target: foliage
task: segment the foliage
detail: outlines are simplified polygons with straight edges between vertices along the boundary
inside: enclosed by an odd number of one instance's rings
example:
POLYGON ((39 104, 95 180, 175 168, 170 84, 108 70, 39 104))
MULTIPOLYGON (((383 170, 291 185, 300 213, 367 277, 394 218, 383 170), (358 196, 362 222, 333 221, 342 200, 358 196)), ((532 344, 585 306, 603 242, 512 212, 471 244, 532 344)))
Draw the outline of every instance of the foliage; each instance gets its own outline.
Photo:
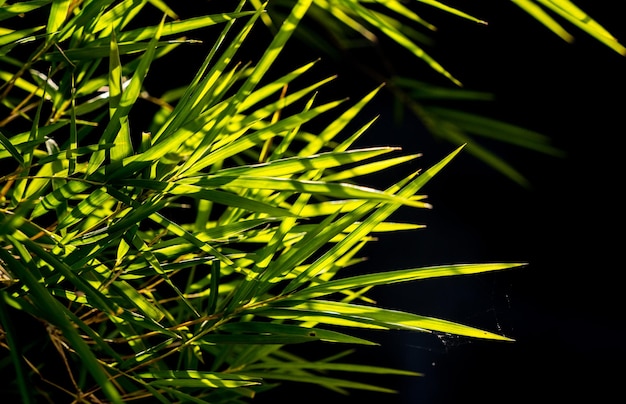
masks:
MULTIPOLYGON (((420 121, 432 136, 455 145, 466 144, 465 151, 521 186, 529 186, 522 169, 513 165, 500 155, 493 145, 508 145, 560 158, 565 153, 552 145, 549 137, 534 130, 503 122, 483 114, 469 111, 482 110, 478 104, 495 98, 494 94, 464 88, 460 80, 455 77, 455 71, 463 66, 446 66, 435 53, 442 55, 450 51, 445 47, 436 49, 434 37, 438 31, 455 32, 453 28, 466 24, 475 24, 477 30, 484 29, 490 22, 471 11, 476 2, 419 0, 415 1, 395 1, 313 0, 308 20, 296 33, 300 42, 339 62, 361 72, 374 83, 386 83, 385 89, 392 94, 399 116, 409 113, 420 121), (426 69, 416 73, 414 68, 407 71, 397 68, 411 58, 421 60, 426 69), (439 76, 429 77, 429 70, 439 76), (381 59, 381 63, 374 63, 373 59, 381 59), (402 56, 393 58, 394 53, 402 56)), ((505 3, 513 8, 522 10, 551 32, 568 42, 573 42, 574 36, 561 21, 575 27, 615 52, 626 56, 626 48, 600 24, 569 0, 515 0, 505 3)), ((278 27, 293 3, 293 0, 277 0, 269 3, 264 22, 271 28, 278 27)), ((253 0, 253 4, 260 6, 261 2, 253 0)), ((482 4, 483 10, 492 7, 482 4)))
MULTIPOLYGON (((457 323, 378 307, 365 296, 372 287, 444 276, 464 275, 516 267, 522 263, 461 264, 354 275, 348 270, 361 261, 358 254, 377 232, 419 229, 420 224, 392 222, 389 217, 400 208, 428 208, 420 189, 463 148, 459 147, 432 167, 397 180, 381 191, 359 183, 362 176, 387 170, 417 158, 390 147, 356 149, 351 146, 376 120, 358 123, 359 113, 382 87, 376 87, 348 105, 346 100, 318 102, 316 96, 332 78, 305 81, 315 62, 284 72, 277 58, 304 17, 327 9, 325 2, 306 0, 281 4, 288 10, 264 52, 254 64, 240 63, 239 51, 260 21, 272 17, 259 2, 243 0, 231 11, 182 20, 161 0, 30 1, 11 3, 0 1, 1 105, 8 111, 0 123, 0 280, 0 345, 6 355, 0 362, 4 373, 16 375, 3 394, 27 404, 44 398, 54 402, 157 400, 161 402, 242 402, 282 381, 315 383, 341 393, 353 388, 389 392, 387 388, 347 379, 334 372, 411 375, 416 373, 345 362, 343 354, 311 361, 289 352, 290 345, 304 343, 367 345, 376 344, 359 336, 358 329, 408 330, 501 340, 508 337, 457 323), (210 51, 189 84, 154 97, 142 87, 156 61, 192 40, 184 37, 197 29, 217 29, 210 51), (150 131, 132 124, 144 117, 153 106, 150 131), (154 9, 167 16, 160 21, 151 19, 154 9)), ((367 3, 340 1, 349 28, 364 27, 348 14, 354 13, 403 44, 395 20, 370 11, 367 3)), ((486 120, 440 111, 447 121, 485 126, 486 120)), ((393 12, 412 17, 397 1, 379 2, 393 12)), ((413 52, 437 69, 435 62, 413 47, 413 52)), ((429 1, 447 12, 458 12, 429 1)))

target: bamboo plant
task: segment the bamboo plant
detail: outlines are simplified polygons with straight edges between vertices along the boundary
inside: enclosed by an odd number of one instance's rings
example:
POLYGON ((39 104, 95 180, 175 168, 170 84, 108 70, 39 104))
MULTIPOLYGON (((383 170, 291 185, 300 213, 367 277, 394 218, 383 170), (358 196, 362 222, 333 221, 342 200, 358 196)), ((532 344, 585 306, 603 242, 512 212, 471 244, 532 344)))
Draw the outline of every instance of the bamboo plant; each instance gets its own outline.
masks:
POLYGON ((519 267, 524 263, 463 264, 413 268, 385 268, 384 272, 358 273, 362 250, 378 233, 420 229, 422 224, 393 222, 389 217, 399 209, 428 209, 422 188, 464 148, 455 147, 434 166, 392 180, 395 167, 420 158, 393 147, 354 148, 354 144, 376 121, 359 113, 381 91, 378 85, 353 100, 317 101, 334 79, 310 80, 315 61, 285 72, 277 58, 304 18, 321 1, 294 1, 258 60, 246 64, 239 52, 267 16, 266 5, 242 0, 229 11, 180 19, 164 1, 75 0, 0 2, 0 95, 3 111, 0 123, 0 362, 4 378, 3 396, 19 402, 193 402, 200 403, 245 402, 281 382, 313 383, 343 394, 353 389, 392 392, 384 386, 358 381, 358 372, 415 377, 415 372, 350 362, 342 355, 354 346, 376 344, 358 330, 406 330, 509 342, 509 337, 460 323, 385 308, 366 297, 372 287, 519 267), (183 88, 166 88, 158 97, 147 92, 145 83, 158 59, 174 60, 174 50, 193 44, 193 32, 207 27, 217 32, 202 63, 183 88), (335 345, 339 353, 332 358, 303 359, 289 350, 296 343, 335 345), (390 170, 387 188, 373 189, 361 177, 390 170), (136 126, 150 112, 149 125, 136 126))

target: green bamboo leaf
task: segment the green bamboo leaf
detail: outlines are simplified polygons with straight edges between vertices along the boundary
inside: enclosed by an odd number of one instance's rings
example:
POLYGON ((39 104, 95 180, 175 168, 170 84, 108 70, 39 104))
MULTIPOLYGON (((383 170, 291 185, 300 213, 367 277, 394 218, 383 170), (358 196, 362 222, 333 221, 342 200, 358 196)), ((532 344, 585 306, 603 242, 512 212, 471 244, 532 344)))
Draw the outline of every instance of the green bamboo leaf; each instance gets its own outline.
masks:
MULTIPOLYGON (((205 230, 193 233, 196 238, 204 242, 211 243, 215 243, 231 241, 243 241, 249 237, 248 232, 256 227, 275 221, 279 219, 265 217, 261 219, 242 220, 222 225, 217 225, 214 223, 207 224, 208 228, 205 230)), ((159 243, 151 249, 155 254, 165 256, 181 256, 192 251, 196 248, 181 238, 176 237, 159 243)))
MULTIPOLYGON (((36 26, 30 28, 14 31, 1 35, 0 36, 0 47, 7 45, 16 45, 20 43, 23 43, 36 38, 32 35, 46 27, 44 26, 36 26)), ((2 54, 2 50, 0 50, 0 55, 2 54)))
MULTIPOLYGON (((11 142, 22 154, 33 150, 44 142, 47 137, 51 137, 53 133, 66 126, 68 122, 66 120, 45 126, 39 127, 40 139, 34 142, 28 142, 31 134, 30 131, 17 134, 10 137, 11 142)), ((6 151, 0 150, 0 158, 4 158, 10 155, 6 151)))
POLYGON ((555 20, 532 0, 512 0, 513 3, 517 5, 550 30, 564 40, 570 43, 574 41, 574 37, 567 31, 555 20))
POLYGON ((327 388, 335 389, 338 388, 347 388, 361 390, 372 391, 384 393, 396 393, 396 390, 381 387, 370 384, 363 383, 340 379, 338 378, 326 377, 308 374, 297 374, 270 372, 272 373, 265 372, 243 371, 239 373, 254 377, 262 377, 266 380, 276 380, 318 384, 327 388))
POLYGON ((219 296, 219 291, 221 272, 221 262, 218 260, 214 260, 211 265, 210 284, 210 290, 209 299, 207 307, 207 313, 211 314, 215 313, 219 296))
POLYGON ((101 209, 101 208, 106 201, 111 199, 111 196, 107 194, 105 188, 97 188, 91 192, 88 196, 76 205, 59 223, 57 227, 58 230, 64 229, 80 222, 93 213, 101 209))
MULTIPOLYGON (((110 39, 109 72, 108 78, 109 98, 109 114, 112 119, 121 101, 123 90, 123 76, 121 63, 119 49, 114 30, 111 30, 110 39)), ((112 165, 118 166, 124 158, 133 154, 132 143, 129 122, 127 116, 123 116, 119 118, 120 120, 120 129, 113 142, 114 146, 109 151, 112 165)))
POLYGON ((130 186, 145 189, 157 190, 167 194, 185 196, 201 200, 208 200, 222 205, 235 207, 255 212, 263 212, 275 217, 290 216, 294 216, 288 210, 273 206, 267 203, 244 197, 228 192, 212 189, 208 187, 189 184, 148 180, 130 180, 121 180, 116 183, 122 186, 130 186))
MULTIPOLYGON (((17 176, 11 197, 11 206, 19 206, 22 199, 33 200, 28 198, 28 184, 31 182, 28 178, 35 153, 34 150, 28 149, 22 154, 25 169, 20 171, 17 176)), ((38 143, 46 140, 39 129, 39 125, 43 103, 43 98, 38 103, 38 105, 31 127, 28 139, 29 142, 38 143)))
POLYGON ((462 111, 436 107, 429 107, 425 110, 443 120, 451 122, 460 128, 468 132, 505 142, 547 154, 558 156, 562 156, 564 152, 549 145, 550 138, 540 133, 508 123, 462 111))
POLYGON ((154 387, 169 386, 179 388, 237 388, 239 387, 261 385, 261 381, 243 381, 212 379, 205 378, 199 379, 185 379, 180 376, 176 376, 176 378, 167 379, 167 378, 158 379, 149 383, 154 387))
POLYGON ((171 9, 165 1, 161 0, 148 0, 151 4, 168 16, 173 19, 178 20, 179 16, 171 9))
MULTIPOLYGON (((63 186, 67 182, 63 179, 56 179, 66 177, 67 171, 62 162, 57 159, 42 165, 38 172, 33 177, 28 184, 23 195, 23 198, 31 200, 39 199, 49 188, 50 184, 52 184, 52 189, 55 190, 63 186)), ((49 151, 59 153, 58 147, 53 139, 46 139, 45 144, 49 151)), ((66 213, 64 213, 68 206, 64 203, 61 203, 57 208, 57 216, 59 219, 66 213)))
POLYGON ((123 78, 122 67, 120 57, 119 47, 114 30, 111 30, 109 47, 109 69, 107 82, 109 91, 108 95, 109 109, 109 116, 112 117, 120 102, 122 91, 123 93, 123 78))
POLYGON ((491 271, 496 271, 524 266, 526 264, 520 263, 490 263, 486 264, 462 264, 426 267, 382 272, 356 276, 342 279, 333 280, 306 288, 293 294, 293 297, 299 299, 309 299, 318 297, 351 289, 355 289, 363 287, 383 285, 441 277, 475 274, 491 271))
MULTIPOLYGON (((75 48, 64 50, 63 53, 59 52, 52 52, 44 55, 44 60, 55 62, 60 62, 69 60, 76 63, 103 59, 109 56, 110 50, 110 45, 103 45, 99 46, 92 46, 81 48, 75 48)), ((118 51, 120 55, 130 55, 140 53, 152 53, 151 49, 161 49, 173 44, 190 43, 197 43, 197 41, 184 39, 178 40, 158 41, 154 40, 149 42, 123 43, 118 44, 118 51)))
POLYGON ((398 76, 394 76, 391 80, 391 84, 405 89, 409 90, 414 99, 424 99, 429 100, 433 99, 454 100, 494 100, 494 95, 490 93, 469 90, 457 88, 451 88, 440 86, 406 77, 398 76))
MULTIPOLYGON (((381 3, 381 5, 398 15, 402 17, 413 21, 427 28, 432 31, 436 31, 436 27, 432 24, 429 23, 399 1, 388 1, 381 3)), ((387 16, 388 19, 398 22, 398 21, 387 16)), ((385 14, 380 13, 379 16, 385 16, 385 14)), ((472 19, 472 17, 469 18, 472 19)))
POLYGON ((520 185, 524 187, 529 187, 530 185, 527 179, 504 159, 494 153, 483 147, 476 141, 468 136, 468 135, 455 125, 444 122, 437 122, 433 127, 434 132, 454 144, 464 144, 467 152, 520 185))
POLYGON ((484 330, 436 318, 422 316, 410 313, 371 306, 358 305, 350 303, 316 300, 287 300, 255 310, 246 311, 257 315, 280 320, 312 321, 332 325, 387 329, 401 329, 425 332, 434 332, 457 335, 475 338, 508 341, 512 341, 510 338, 484 330))
POLYGON ((33 0, 31 1, 24 1, 18 2, 11 4, 5 4, 0 7, 0 21, 14 17, 21 14, 27 13, 42 7, 51 3, 53 0, 33 0))
MULTIPOLYGON (((242 176, 233 177, 221 176, 216 176, 203 179, 191 179, 196 183, 204 187, 219 188, 265 189, 279 191, 287 191, 301 193, 319 194, 333 197, 372 200, 379 200, 400 203, 409 206, 420 207, 424 206, 419 202, 389 194, 372 188, 345 183, 331 183, 320 181, 299 180, 284 178, 262 177, 242 176)), ((181 180, 181 182, 187 182, 187 180, 181 180)))
MULTIPOLYGON (((194 17, 179 21, 165 23, 160 37, 165 37, 182 34, 188 32, 208 27, 230 21, 240 18, 253 15, 252 11, 227 13, 194 17)), ((154 26, 149 26, 131 30, 120 33, 120 42, 135 42, 150 39, 156 34, 158 27, 154 26)))
POLYGON ((324 341, 328 342, 373 345, 377 344, 366 340, 341 333, 317 328, 310 328, 296 325, 262 322, 248 321, 250 322, 227 323, 219 327, 220 332, 224 332, 226 334, 219 334, 211 333, 202 337, 203 343, 246 344, 281 344, 300 343, 314 341, 324 341))
MULTIPOLYGON (((21 153, 17 150, 13 144, 10 139, 8 139, 0 130, 0 143, 4 148, 10 155, 12 157, 22 166, 24 165, 24 160, 21 153)), ((0 158, 2 158, 1 154, 0 158)))
MULTIPOLYGON (((151 347, 155 352, 169 345, 174 341, 180 339, 180 335, 173 331, 165 327, 151 318, 146 316, 142 316, 128 310, 124 310, 115 317, 111 318, 111 320, 122 333, 131 336, 135 336, 140 335, 143 330, 154 332, 160 335, 170 337, 163 344, 163 346, 153 345, 151 347), (126 329, 130 331, 123 331, 126 329)), ((146 356, 139 358, 133 358, 132 361, 137 361, 148 360, 151 353, 145 352, 146 356)), ((124 362, 122 368, 128 364, 128 362, 120 361, 121 363, 124 362)), ((127 341, 130 343, 134 341, 127 341)))
POLYGON ((410 376, 422 376, 422 373, 391 368, 358 364, 330 362, 326 361, 310 362, 297 362, 293 361, 287 362, 267 361, 262 363, 253 364, 246 366, 246 373, 248 370, 261 369, 279 371, 311 370, 322 371, 338 371, 375 374, 395 375, 410 376))
MULTIPOLYGON (((67 152, 68 150, 73 154, 77 156, 82 156, 93 153, 94 151, 107 149, 113 147, 113 144, 99 146, 95 145, 91 145, 74 148, 69 148, 59 152, 54 152, 46 156, 40 155, 36 156, 39 158, 38 163, 41 165, 58 161, 63 163, 63 160, 67 160, 67 152)), ((19 154, 23 154, 18 150, 30 150, 42 144, 46 144, 46 138, 31 142, 26 142, 20 143, 15 147, 19 154)), ((6 150, 0 150, 0 159, 12 156, 6 150)), ((13 136, 10 140, 12 144, 17 138, 17 136, 13 136)))
POLYGON ((619 43, 616 38, 612 35, 592 18, 568 0, 538 0, 538 2, 561 16, 587 33, 600 42, 622 55, 626 56, 626 48, 619 43))
POLYGON ((42 88, 21 77, 16 77, 11 73, 0 69, 0 77, 3 81, 12 83, 16 88, 19 88, 30 94, 33 94, 40 98, 43 97, 47 100, 50 100, 51 98, 50 94, 46 94, 44 88, 42 88))
POLYGON ((360 176, 371 174, 378 173, 388 168, 394 168, 401 164, 415 159, 422 156, 419 154, 413 154, 415 155, 410 155, 393 158, 366 164, 362 164, 356 167, 331 174, 323 176, 321 180, 324 181, 338 181, 350 179, 360 176))
POLYGON ((326 216, 342 212, 348 212, 354 210, 363 204, 363 202, 359 200, 334 200, 318 203, 310 203, 303 207, 300 213, 301 217, 311 217, 326 216))
MULTIPOLYGON (((283 244, 287 245, 291 245, 300 240, 308 233, 315 231, 316 225, 309 224, 289 226, 289 231, 285 234, 282 240, 283 244)), ((424 228, 426 226, 422 225, 403 223, 382 222, 377 224, 372 228, 371 233, 390 232, 413 230, 424 228)), ((275 232, 269 229, 267 231, 248 235, 237 241, 245 243, 269 243, 275 232)), ((331 243, 336 243, 344 239, 346 235, 356 230, 362 222, 355 222, 344 229, 343 232, 335 236, 328 241, 331 243)), ((375 240, 374 236, 363 239, 371 240, 375 240)))
POLYGON ((400 45, 409 50, 412 54, 426 62, 433 70, 441 74, 457 85, 462 86, 459 80, 454 77, 440 64, 436 61, 421 48, 394 27, 371 11, 361 6, 357 3, 348 2, 347 5, 363 19, 380 30, 386 35, 400 45))
MULTIPOLYGON (((350 41, 344 36, 345 26, 356 32, 370 42, 376 42, 377 39, 375 34, 354 17, 356 17, 350 9, 342 6, 340 2, 328 2, 324 0, 315 0, 315 5, 323 9, 338 21, 336 22, 331 19, 325 14, 321 13, 315 8, 310 9, 310 14, 319 21, 328 32, 332 34, 334 38, 346 47, 350 47, 350 41)), ((316 41, 307 40, 308 34, 313 38, 319 37, 312 30, 306 30, 301 33, 300 40, 318 47, 322 49, 329 54, 332 55, 336 53, 336 47, 325 43, 321 37, 316 41)))
MULTIPOLYGON (((319 225, 312 231, 308 233, 291 248, 287 250, 275 260, 270 260, 269 264, 265 270, 245 283, 239 288, 229 304, 229 310, 233 310, 244 304, 253 297, 251 295, 254 291, 256 295, 261 295, 272 287, 275 278, 280 278, 285 276, 323 246, 327 244, 332 238, 338 234, 349 225, 360 218, 364 213, 358 210, 347 215, 334 222, 338 214, 331 215, 323 219, 319 225)), ((281 228, 275 237, 276 247, 282 235, 286 233, 288 229, 281 228)), ((271 257, 273 251, 268 251, 269 254, 265 257, 264 261, 271 257)), ((307 195, 301 196, 303 202, 307 201, 307 195)))
MULTIPOLYGON (((284 137, 280 141, 280 142, 272 152, 268 159, 268 160, 272 161, 284 158, 291 146, 296 137, 300 133, 301 125, 297 125, 297 126, 288 131, 284 137)), ((303 111, 309 111, 312 107, 315 100, 315 93, 305 104, 303 111)))
POLYGON ((209 372, 193 370, 154 370, 156 371, 144 372, 135 376, 144 379, 155 379, 151 384, 157 386, 161 385, 177 387, 222 388, 234 388, 238 387, 259 385, 262 382, 260 378, 231 373, 209 372))
POLYGON ((234 176, 243 175, 264 176, 269 175, 276 177, 289 175, 311 170, 330 168, 358 162, 397 150, 397 148, 387 147, 379 147, 381 148, 358 149, 345 152, 331 152, 301 157, 295 157, 276 160, 266 163, 251 165, 246 165, 223 169, 216 173, 216 176, 234 176))
MULTIPOLYGON (((99 142, 100 144, 109 143, 119 134, 120 127, 129 114, 130 110, 139 96, 141 91, 143 82, 148 72, 150 66, 154 58, 157 44, 160 36, 160 30, 148 45, 145 52, 126 89, 122 94, 119 104, 112 117, 110 122, 105 129, 99 142)), ((87 173, 89 175, 94 174, 105 160, 105 153, 98 152, 93 154, 88 164, 87 173)), ((162 27, 163 19, 160 26, 162 27)))
POLYGON ((50 193, 46 194, 35 207, 31 215, 31 218, 35 218, 44 214, 49 210, 56 208, 70 199, 88 190, 92 185, 87 182, 81 181, 68 181, 66 184, 50 193))
POLYGON ((238 104, 247 98, 272 65, 286 44, 298 25, 300 21, 306 14, 313 0, 299 0, 292 7, 290 13, 285 20, 278 31, 274 36, 272 41, 262 56, 253 72, 241 87, 237 95, 238 104))
POLYGON ((68 16, 69 9, 71 2, 70 0, 53 0, 50 12, 46 29, 48 33, 56 33, 64 23, 68 16))
MULTIPOLYGON (((120 281, 116 281, 112 286, 124 300, 131 304, 138 309, 138 314, 146 318, 151 319, 155 323, 163 319, 165 315, 162 310, 161 310, 144 296, 136 290, 137 289, 126 282, 120 281)), ((160 327, 159 331, 163 329, 160 327)))
POLYGON ((432 6, 441 10, 460 17, 482 24, 488 24, 482 20, 472 16, 466 13, 435 0, 418 0, 418 1, 432 6))

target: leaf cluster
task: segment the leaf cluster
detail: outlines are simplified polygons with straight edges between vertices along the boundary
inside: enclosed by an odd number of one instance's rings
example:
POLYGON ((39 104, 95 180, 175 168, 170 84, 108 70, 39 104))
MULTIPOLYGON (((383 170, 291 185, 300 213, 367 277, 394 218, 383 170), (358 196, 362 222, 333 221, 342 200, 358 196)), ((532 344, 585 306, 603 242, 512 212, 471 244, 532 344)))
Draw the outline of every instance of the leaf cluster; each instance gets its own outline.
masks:
MULTIPOLYGON (((437 48, 438 33, 449 32, 452 37, 459 37, 454 27, 473 24, 476 30, 487 30, 490 22, 473 11, 478 2, 422 0, 410 1, 388 0, 314 0, 307 18, 296 33, 299 42, 344 65, 370 79, 372 83, 386 83, 385 89, 390 93, 396 114, 401 121, 407 114, 421 123, 427 132, 434 137, 456 146, 464 144, 467 153, 521 186, 526 187, 530 185, 523 172, 523 167, 517 167, 501 155, 501 151, 511 147, 555 157, 563 157, 565 153, 553 145, 549 136, 533 129, 506 122, 493 116, 491 104, 484 102, 494 100, 498 95, 479 90, 464 88, 456 73, 462 66, 450 66, 439 59, 449 50, 445 45, 437 48), (410 69, 399 69, 399 65, 410 65, 410 69)), ((575 41, 570 26, 577 29, 618 54, 626 56, 626 48, 606 29, 586 12, 569 0, 514 0, 506 4, 527 14, 520 14, 520 21, 530 15, 529 24, 538 23, 568 43, 575 41)), ((289 0, 277 0, 268 3, 268 12, 263 20, 272 30, 278 28, 294 1, 289 0)), ((260 6, 261 1, 253 0, 253 4, 260 6)), ((492 5, 482 5, 484 11, 492 5)), ((464 43, 463 38, 458 38, 459 43, 464 43)))
POLYGON ((144 399, 161 402, 241 402, 281 381, 312 382, 341 393, 353 388, 387 392, 391 390, 337 376, 337 372, 409 375, 416 373, 346 362, 343 354, 311 360, 289 353, 289 345, 318 342, 354 345, 376 344, 359 336, 358 329, 404 330, 500 340, 508 337, 450 321, 378 307, 366 294, 373 286, 498 270, 523 265, 516 263, 469 264, 388 270, 369 274, 350 274, 346 270, 362 261, 358 253, 381 232, 419 229, 419 224, 394 222, 389 219, 399 208, 428 209, 421 190, 463 147, 458 148, 429 169, 391 181, 385 190, 362 185, 362 176, 387 170, 417 158, 390 147, 356 149, 352 145, 376 120, 358 123, 359 113, 379 90, 378 86, 354 102, 339 100, 318 103, 316 96, 333 77, 311 83, 305 80, 315 61, 285 73, 275 61, 315 2, 308 0, 295 2, 256 63, 240 63, 238 51, 267 13, 263 5, 242 0, 232 11, 180 20, 162 0, 31 1, 0 4, 0 21, 15 28, 2 28, 0 46, 2 106, 10 112, 2 119, 0 138, 0 347, 7 356, 0 365, 15 372, 11 393, 27 404, 46 397, 55 402, 88 401, 120 403, 144 399), (198 72, 186 86, 153 98, 143 88, 155 60, 168 56, 176 47, 194 41, 184 36, 211 26, 218 31, 198 72), (156 107, 149 131, 133 125, 143 102, 156 107), (164 17, 144 26, 137 21, 148 10, 158 10, 164 17), (35 322, 37 331, 24 338, 19 322, 25 316, 35 322), (268 79, 269 70, 279 73, 277 79, 268 79))

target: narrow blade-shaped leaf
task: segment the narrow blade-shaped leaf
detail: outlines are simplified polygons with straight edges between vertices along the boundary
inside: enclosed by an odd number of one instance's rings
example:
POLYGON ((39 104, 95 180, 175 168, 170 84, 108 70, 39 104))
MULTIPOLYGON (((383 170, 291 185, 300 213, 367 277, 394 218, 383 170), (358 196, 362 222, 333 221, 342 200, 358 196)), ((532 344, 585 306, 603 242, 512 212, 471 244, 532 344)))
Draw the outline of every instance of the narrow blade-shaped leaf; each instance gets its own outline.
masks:
POLYGON ((491 339, 507 341, 511 341, 511 339, 498 334, 445 320, 371 306, 367 306, 330 301, 313 300, 307 301, 293 301, 289 300, 256 310, 249 310, 253 313, 275 319, 288 319, 302 321, 314 321, 320 323, 344 326, 357 326, 367 328, 400 329, 429 332, 436 332, 485 339, 491 339))
POLYGON ((491 271, 496 271, 519 267, 526 265, 522 263, 490 263, 486 264, 463 264, 427 267, 381 272, 333 280, 306 288, 293 294, 294 298, 314 298, 351 289, 355 289, 369 286, 388 285, 400 282, 406 282, 441 277, 475 274, 491 271))

